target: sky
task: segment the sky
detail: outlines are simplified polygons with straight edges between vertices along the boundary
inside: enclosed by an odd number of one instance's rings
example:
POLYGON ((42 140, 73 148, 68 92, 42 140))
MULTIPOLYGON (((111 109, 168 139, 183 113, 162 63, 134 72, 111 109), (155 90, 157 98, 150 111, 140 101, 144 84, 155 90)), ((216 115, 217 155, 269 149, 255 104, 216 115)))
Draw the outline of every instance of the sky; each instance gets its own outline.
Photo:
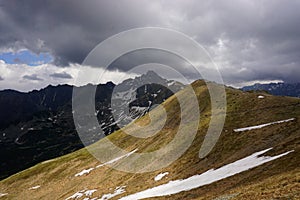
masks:
MULTIPOLYGON (((224 1, 174 0, 170 1, 162 0, 122 0, 118 1, 102 0, 83 1, 79 0, 47 0, 43 1, 35 0, 22 1, 14 0, 8 0, 0 2, 0 89, 14 89, 22 91, 27 91, 44 87, 50 84, 85 84, 89 82, 88 77, 79 83, 75 81, 78 71, 83 68, 94 73, 101 73, 104 69, 100 67, 84 66, 82 63, 90 51, 97 45, 109 37, 129 29, 145 27, 159 27, 172 29, 188 35, 204 47, 218 67, 225 84, 237 87, 258 82, 262 83, 271 82, 299 82, 300 68, 300 1, 294 0, 284 1, 278 0, 268 1, 264 0, 260 1, 240 0, 224 1)), ((101 82, 109 81, 118 82, 118 76, 131 78, 132 74, 126 72, 133 60, 157 55, 147 52, 128 55, 128 58, 119 59, 119 63, 108 72, 101 82)), ((172 64, 178 58, 170 58, 167 63, 172 64)), ((162 61, 166 58, 161 55, 155 60, 162 61)), ((191 76, 195 79, 200 78, 191 76)))

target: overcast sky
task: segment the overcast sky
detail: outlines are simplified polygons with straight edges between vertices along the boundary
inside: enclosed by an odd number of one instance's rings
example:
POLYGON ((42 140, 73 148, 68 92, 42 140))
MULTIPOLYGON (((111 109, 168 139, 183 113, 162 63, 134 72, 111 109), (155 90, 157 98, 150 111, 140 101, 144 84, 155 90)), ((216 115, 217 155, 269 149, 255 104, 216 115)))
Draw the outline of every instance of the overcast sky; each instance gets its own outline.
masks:
MULTIPOLYGON (((95 46, 107 38, 122 31, 134 28, 152 26, 169 28, 182 32, 196 40, 199 44, 203 45, 219 68, 225 83, 237 86, 257 82, 279 81, 292 82, 299 82, 300 68, 300 1, 292 0, 284 1, 280 0, 256 1, 234 1, 162 0, 122 0, 118 1, 104 0, 92 0, 88 1, 76 0, 69 1, 63 0, 49 0, 45 1, 33 0, 24 1, 12 0, 0 1, 0 89, 10 88, 25 91, 43 87, 49 84, 67 83, 72 84, 80 67, 85 67, 93 73, 95 69, 85 66, 80 66, 84 59, 95 46)), ((123 74, 125 64, 120 63, 102 81, 112 80, 116 82, 118 75, 123 74)))

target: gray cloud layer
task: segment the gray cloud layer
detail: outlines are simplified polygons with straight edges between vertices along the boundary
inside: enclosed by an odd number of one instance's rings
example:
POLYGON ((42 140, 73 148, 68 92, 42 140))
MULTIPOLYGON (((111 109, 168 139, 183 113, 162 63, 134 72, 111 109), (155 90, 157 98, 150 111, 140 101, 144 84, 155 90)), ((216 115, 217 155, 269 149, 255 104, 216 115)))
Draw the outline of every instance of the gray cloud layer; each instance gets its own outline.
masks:
POLYGON ((58 1, 47 0, 47 1, 30 0, 25 2, 14 0, 3 2, 0 12, 1 36, 0 42, 3 48, 14 45, 24 46, 36 52, 43 51, 52 51, 58 64, 65 64, 69 62, 77 62, 81 63, 86 55, 95 45, 113 34, 132 28, 151 24, 150 22, 155 20, 155 11, 148 11, 139 8, 145 7, 146 3, 142 1, 102 1, 92 0, 87 2, 85 1, 75 0, 71 2, 66 0, 58 1))
POLYGON ((56 73, 50 74, 50 77, 56 78, 67 79, 72 79, 73 77, 69 74, 65 72, 61 72, 63 73, 56 73))
POLYGON ((44 80, 40 78, 36 75, 38 74, 34 74, 30 75, 25 75, 24 74, 23 79, 36 81, 40 81, 44 80))
MULTIPOLYGON (((231 83, 255 80, 270 80, 279 79, 290 82, 299 81, 300 69, 300 28, 299 24, 300 18, 300 2, 295 0, 285 1, 207 1, 190 0, 186 1, 179 0, 167 1, 126 0, 122 1, 85 1, 75 0, 71 2, 66 0, 56 1, 50 0, 46 1, 30 0, 25 2, 14 0, 2 2, 0 9, 0 49, 19 48, 24 47, 36 52, 50 51, 54 55, 56 64, 63 65, 70 63, 81 63, 89 51, 97 44, 113 34, 132 28, 147 26, 159 26, 171 28, 181 31, 191 36, 207 48, 218 65, 226 82, 231 83)), ((122 62, 118 67, 122 69, 122 62)))

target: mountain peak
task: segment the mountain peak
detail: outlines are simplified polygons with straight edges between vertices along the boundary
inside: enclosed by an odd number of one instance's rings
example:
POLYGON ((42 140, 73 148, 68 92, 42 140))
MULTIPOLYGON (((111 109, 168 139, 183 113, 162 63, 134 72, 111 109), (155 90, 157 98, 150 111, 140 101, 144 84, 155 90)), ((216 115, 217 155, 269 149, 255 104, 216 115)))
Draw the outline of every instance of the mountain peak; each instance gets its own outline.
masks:
POLYGON ((145 75, 148 76, 159 76, 156 72, 152 70, 148 70, 145 75))
POLYGON ((166 81, 166 79, 165 79, 160 76, 155 72, 151 70, 150 70, 145 73, 147 74, 143 74, 139 77, 145 81, 150 82, 156 83, 156 82, 160 83, 166 81))

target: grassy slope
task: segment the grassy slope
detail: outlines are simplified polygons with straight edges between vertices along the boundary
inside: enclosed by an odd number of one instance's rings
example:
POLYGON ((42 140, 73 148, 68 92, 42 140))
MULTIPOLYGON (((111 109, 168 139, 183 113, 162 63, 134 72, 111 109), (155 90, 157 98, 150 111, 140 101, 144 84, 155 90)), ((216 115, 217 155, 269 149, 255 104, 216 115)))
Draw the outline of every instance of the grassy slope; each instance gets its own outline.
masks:
MULTIPOLYGON (((258 93, 242 92, 238 90, 227 88, 227 116, 221 137, 212 152, 204 159, 198 159, 198 152, 206 132, 210 119, 210 98, 206 87, 203 81, 198 81, 192 84, 198 96, 201 113, 201 118, 197 135, 191 146, 182 157, 164 169, 149 173, 135 174, 121 172, 105 166, 95 170, 86 175, 77 178, 73 175, 85 169, 101 164, 84 149, 48 162, 41 163, 31 168, 10 177, 0 182, 0 193, 10 194, 0 199, 64 199, 83 189, 97 189, 93 196, 100 197, 104 194, 112 192, 118 186, 126 186, 126 192, 118 197, 144 190, 173 180, 186 178, 192 175, 203 173, 209 169, 219 167, 247 156, 255 152, 272 147, 274 148, 266 155, 276 155, 291 150, 296 150, 284 157, 226 179, 217 182, 210 185, 173 195, 169 199, 213 199, 220 196, 228 197, 232 193, 232 199, 299 199, 300 177, 300 122, 300 99, 287 97, 276 97, 264 93, 265 99, 257 99, 258 93), (293 117, 297 119, 287 123, 278 124, 255 130, 236 133, 233 129, 266 123, 293 117), (171 172, 167 177, 158 182, 153 179, 158 173, 166 171, 171 172), (29 190, 29 187, 41 185, 38 190, 29 190)), ((146 139, 137 139, 118 131, 107 137, 119 146, 129 151, 138 148, 139 153, 156 150, 168 143, 175 136, 179 119, 179 105, 174 95, 163 104, 168 112, 168 118, 164 129, 154 136, 146 139)), ((146 116, 135 122, 143 125, 149 123, 149 118, 146 116)), ((101 140, 90 149, 101 148, 101 140)), ((156 120, 160 120, 160 114, 153 110, 156 120)), ((185 98, 185 103, 189 106, 189 98, 185 98)), ((185 95, 185 91, 179 91, 179 95, 185 95)), ((189 110, 193 112, 192 106, 189 110)), ((105 153, 105 149, 101 150, 105 153)))

